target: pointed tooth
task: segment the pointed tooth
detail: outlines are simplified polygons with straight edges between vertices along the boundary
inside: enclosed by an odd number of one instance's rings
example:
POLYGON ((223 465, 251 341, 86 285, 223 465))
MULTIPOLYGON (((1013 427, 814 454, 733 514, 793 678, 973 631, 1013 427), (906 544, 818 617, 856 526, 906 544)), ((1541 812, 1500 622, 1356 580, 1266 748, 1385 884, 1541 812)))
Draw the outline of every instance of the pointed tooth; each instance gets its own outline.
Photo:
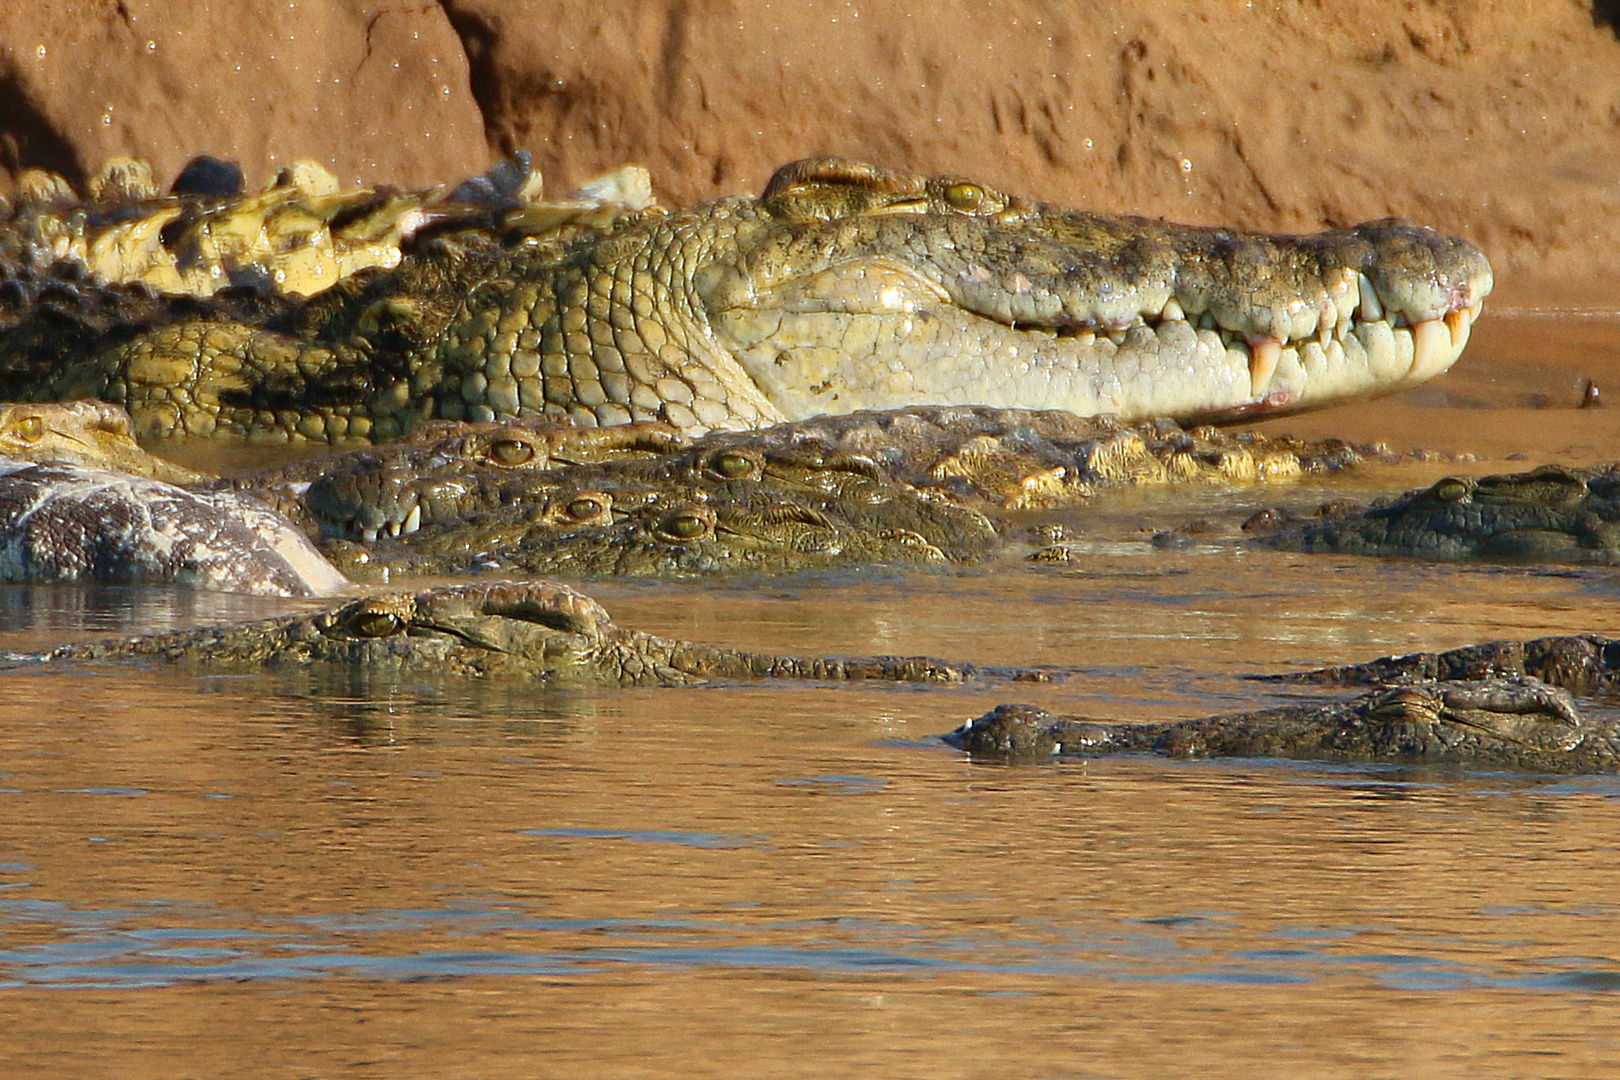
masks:
POLYGON ((1251 340, 1250 347, 1251 397, 1258 398, 1264 396, 1268 391, 1281 358, 1282 343, 1273 338, 1251 340))
POLYGON ((1323 300, 1318 312, 1319 316, 1314 336, 1319 345, 1325 349, 1334 338, 1339 318, 1339 310, 1330 297, 1323 300))
POLYGON ((1172 319, 1185 321, 1186 317, 1184 310, 1178 301, 1172 296, 1165 304, 1161 312, 1160 319, 1165 320, 1172 319))
POLYGON ((362 540, 368 543, 374 543, 378 538, 378 530, 376 527, 362 526, 360 532, 362 540))
POLYGON ((1408 381, 1423 381, 1441 373, 1449 366, 1454 355, 1452 332, 1442 319, 1428 319, 1413 323, 1410 330, 1413 341, 1413 360, 1412 367, 1407 377, 1408 381))
POLYGON ((1383 306, 1371 281, 1365 274, 1358 272, 1357 279, 1360 295, 1360 318, 1369 321, 1381 320, 1384 316, 1383 306))
POLYGON ((420 503, 413 505, 400 530, 404 534, 412 534, 420 529, 422 516, 420 503))
POLYGON ((391 521, 386 525, 386 530, 391 537, 396 538, 400 535, 401 527, 399 521, 391 521))
POLYGON ((1444 317, 1444 321, 1450 331, 1453 350, 1461 350, 1466 344, 1469 337, 1472 323, 1478 316, 1483 306, 1478 302, 1447 313, 1444 317))

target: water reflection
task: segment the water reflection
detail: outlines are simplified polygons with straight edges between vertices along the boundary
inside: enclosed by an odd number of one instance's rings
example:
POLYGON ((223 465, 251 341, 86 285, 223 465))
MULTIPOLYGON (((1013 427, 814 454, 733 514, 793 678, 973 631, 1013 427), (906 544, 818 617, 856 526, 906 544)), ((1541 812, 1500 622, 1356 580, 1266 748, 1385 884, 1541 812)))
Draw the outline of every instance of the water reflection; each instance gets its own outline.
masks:
MULTIPOLYGON (((59 940, 0 950, 0 990, 29 986, 132 989, 198 982, 292 981, 333 976, 401 980, 463 976, 592 975, 614 965, 742 969, 750 971, 935 977, 943 973, 1031 976, 1208 985, 1300 985, 1352 976, 1368 985, 1398 990, 1521 989, 1584 991, 1620 989, 1620 963, 1606 956, 1547 957, 1532 963, 1468 962, 1433 952, 1368 949, 1387 927, 1283 925, 1257 935, 1229 913, 1200 913, 1144 919, 1014 920, 993 934, 945 932, 908 921, 838 917, 735 923, 717 919, 547 919, 510 906, 490 907, 470 900, 433 909, 376 910, 339 916, 293 916, 274 926, 240 912, 219 912, 191 903, 150 902, 138 910, 74 910, 60 904, 0 899, 0 926, 54 927, 59 940)), ((1501 920, 1505 932, 1534 909, 1480 908, 1474 917, 1501 920)), ((1558 913, 1611 922, 1620 913, 1611 905, 1558 913)))

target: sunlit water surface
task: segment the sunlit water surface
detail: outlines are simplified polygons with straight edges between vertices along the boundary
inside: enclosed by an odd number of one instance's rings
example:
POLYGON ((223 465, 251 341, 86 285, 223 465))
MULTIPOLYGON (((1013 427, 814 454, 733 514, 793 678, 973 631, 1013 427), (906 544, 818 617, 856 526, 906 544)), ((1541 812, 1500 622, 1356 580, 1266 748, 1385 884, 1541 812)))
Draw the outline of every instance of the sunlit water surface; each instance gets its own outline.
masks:
MULTIPOLYGON (((1522 315, 1483 324, 1461 371, 1409 397, 1274 423, 1272 428, 1474 453, 1307 490, 1126 496, 1066 519, 1080 557, 1067 564, 1008 563, 959 573, 730 584, 597 584, 590 589, 627 626, 777 652, 928 653, 985 664, 1051 664, 1052 680, 933 688, 785 684, 557 693, 522 685, 433 681, 387 686, 349 675, 194 678, 162 669, 94 668, 0 674, 0 1056, 6 1075, 257 1075, 882 1076, 1612 1076, 1620 1059, 1620 781, 1244 760, 1187 763, 1135 757, 1013 768, 974 764, 938 743, 937 735, 1007 699, 1118 720, 1194 716, 1283 700, 1244 674, 1513 636, 1616 629, 1617 571, 1438 567, 1250 551, 1227 539, 1165 552, 1144 542, 1154 527, 1279 501, 1296 503, 1546 460, 1598 461, 1617 443, 1615 411, 1574 409, 1584 378, 1608 379, 1616 320, 1522 315)), ((274 602, 159 591, 0 591, 1 648, 287 610, 274 602)))

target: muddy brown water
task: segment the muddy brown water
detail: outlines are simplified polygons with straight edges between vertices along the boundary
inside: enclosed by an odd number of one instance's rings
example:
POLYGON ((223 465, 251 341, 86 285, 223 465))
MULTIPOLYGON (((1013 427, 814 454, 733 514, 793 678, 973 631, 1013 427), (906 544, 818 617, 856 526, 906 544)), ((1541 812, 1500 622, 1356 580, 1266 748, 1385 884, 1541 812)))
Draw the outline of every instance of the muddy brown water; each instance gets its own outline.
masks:
MULTIPOLYGON (((0 687, 0 1073, 61 1076, 929 1076, 1613 1076, 1620 1061, 1620 781, 1241 760, 1185 763, 1133 757, 1012 769, 968 762, 933 738, 1002 700, 1025 700, 1098 717, 1186 717, 1278 700, 1238 675, 1514 636, 1617 630, 1620 571, 1433 566, 1249 551, 1223 539, 1167 552, 1143 542, 1155 525, 1426 482, 1440 474, 1612 459, 1620 420, 1620 317, 1523 309, 1488 315, 1455 373, 1405 397, 1268 423, 1269 428, 1471 454, 1304 488, 1240 492, 1133 492, 1067 518, 1079 557, 1064 566, 1013 561, 951 574, 863 575, 744 584, 596 584, 589 589, 626 625, 702 640, 793 652, 921 652, 977 662, 1053 665, 1052 682, 939 687, 780 685, 558 693, 517 685, 240 676, 197 679, 154 668, 5 673, 0 687), (1575 410, 1586 377, 1616 397, 1609 409, 1575 410)), ((157 591, 0 591, 0 648, 272 612, 270 601, 157 591)))

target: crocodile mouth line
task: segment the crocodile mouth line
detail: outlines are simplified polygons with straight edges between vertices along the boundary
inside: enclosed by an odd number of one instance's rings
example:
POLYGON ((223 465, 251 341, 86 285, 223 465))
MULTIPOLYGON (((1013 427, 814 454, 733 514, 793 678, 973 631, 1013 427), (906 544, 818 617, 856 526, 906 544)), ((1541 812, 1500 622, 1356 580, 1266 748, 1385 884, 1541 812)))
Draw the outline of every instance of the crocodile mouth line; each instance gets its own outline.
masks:
POLYGON ((1252 395, 1259 401, 1271 393, 1283 351, 1315 342, 1324 349, 1336 342, 1342 347, 1350 335, 1373 333, 1379 325, 1410 340, 1409 346, 1397 345, 1397 350, 1414 358, 1402 382, 1422 382, 1444 371, 1467 343, 1472 325, 1483 311, 1483 301, 1464 296, 1454 296, 1444 313, 1415 319, 1381 299, 1368 275, 1357 272, 1356 303, 1346 315, 1331 300, 1322 304, 1313 329, 1287 338, 1274 334, 1258 335, 1221 325, 1211 311, 1189 313, 1174 296, 1157 313, 1141 313, 1128 322, 1107 325, 1081 320, 1047 323, 999 320, 994 315, 968 308, 962 309, 1015 331, 1046 339, 1071 341, 1078 347, 1089 348, 1101 337, 1117 347, 1125 346, 1133 330, 1156 333, 1178 322, 1198 331, 1215 333, 1223 350, 1243 349, 1248 355, 1252 395))

